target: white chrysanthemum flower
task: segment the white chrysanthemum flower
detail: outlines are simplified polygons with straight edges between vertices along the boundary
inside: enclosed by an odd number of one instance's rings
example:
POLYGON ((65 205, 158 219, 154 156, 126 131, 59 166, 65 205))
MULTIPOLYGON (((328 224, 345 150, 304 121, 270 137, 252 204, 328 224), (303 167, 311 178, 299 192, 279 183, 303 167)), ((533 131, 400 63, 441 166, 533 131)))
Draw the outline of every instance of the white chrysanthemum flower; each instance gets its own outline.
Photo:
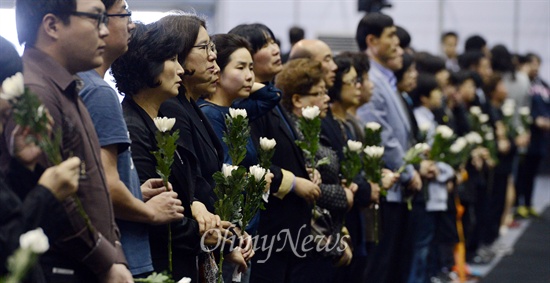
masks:
POLYGON ((473 115, 478 116, 482 114, 482 110, 481 109, 479 106, 472 106, 470 109, 470 113, 473 115))
POLYGON ((266 169, 258 165, 254 165, 254 166, 249 167, 249 172, 254 176, 255 180, 259 182, 263 177, 266 173, 266 169))
POLYGON ((176 121, 176 119, 174 118, 161 117, 157 117, 153 119, 155 125, 160 132, 166 132, 171 130, 174 125, 176 121))
POLYGON ((501 109, 502 109, 503 115, 507 117, 510 117, 514 115, 514 107, 510 105, 503 105, 501 109))
POLYGON ((177 282, 179 283, 191 283, 191 278, 187 277, 184 277, 177 282))
POLYGON ((483 139, 479 133, 475 132, 471 132, 467 134, 464 137, 469 144, 474 145, 478 145, 482 143, 483 141, 483 139))
POLYGON ((436 134, 440 134, 444 139, 449 139, 453 136, 454 132, 451 128, 445 125, 438 125, 436 129, 436 134))
POLYGON ((237 116, 241 116, 245 118, 247 117, 247 111, 245 109, 241 109, 229 108, 229 113, 231 118, 236 118, 237 116))
POLYGON ((376 131, 380 129, 381 127, 381 125, 379 123, 375 122, 370 122, 366 123, 365 127, 371 130, 376 131))
POLYGON ((48 238, 43 232, 42 228, 38 228, 27 232, 21 235, 19 239, 21 249, 30 249, 33 253, 38 254, 42 254, 48 250, 49 246, 48 238))
POLYGON ((431 127, 431 124, 429 123, 423 123, 419 125, 419 129, 420 131, 425 133, 429 131, 431 127))
POLYGON ((478 116, 479 118, 480 123, 484 124, 488 122, 489 120, 489 115, 485 114, 481 114, 478 116))
POLYGON ((362 142, 359 141, 349 140, 347 141, 347 145, 350 151, 359 153, 362 149, 362 142))
POLYGON ((416 149, 422 152, 426 151, 430 149, 430 146, 426 143, 418 143, 413 147, 416 149))
POLYGON ((232 171, 238 169, 238 166, 231 165, 229 164, 225 164, 225 162, 222 166, 222 172, 225 178, 227 178, 231 176, 232 175, 232 171))
POLYGON ((276 146, 276 142, 275 139, 271 139, 263 137, 261 137, 260 140, 260 146, 262 150, 267 151, 271 150, 276 146))
POLYGON ((383 156, 384 152, 384 147, 376 146, 366 146, 364 150, 363 150, 366 155, 372 158, 379 158, 383 156))
POLYGON ((484 139, 490 141, 494 140, 494 134, 491 132, 487 132, 484 137, 486 138, 484 139))
POLYGON ((304 108, 302 108, 302 116, 307 119, 310 120, 312 120, 319 116, 320 112, 320 110, 318 106, 308 106, 304 108))
POLYGON ((460 137, 451 145, 450 150, 451 152, 455 154, 460 153, 468 144, 468 143, 465 137, 460 137))
POLYGON ((523 116, 528 116, 530 115, 530 111, 529 107, 520 107, 518 111, 519 114, 523 116))
POLYGON ((2 90, 0 93, 0 98, 4 99, 5 100, 12 100, 17 98, 23 94, 24 92, 24 82, 23 75, 20 71, 14 75, 10 77, 5 79, 2 83, 2 90))

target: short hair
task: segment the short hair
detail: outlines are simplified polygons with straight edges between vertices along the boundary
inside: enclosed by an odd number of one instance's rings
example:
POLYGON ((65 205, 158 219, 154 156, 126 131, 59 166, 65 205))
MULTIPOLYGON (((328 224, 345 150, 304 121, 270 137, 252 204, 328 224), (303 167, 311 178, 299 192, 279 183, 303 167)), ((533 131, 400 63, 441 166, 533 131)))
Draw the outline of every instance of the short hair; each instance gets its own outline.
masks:
POLYGON ((136 23, 136 28, 133 30, 131 39, 128 45, 128 51, 114 62, 111 67, 111 72, 115 80, 117 89, 123 94, 133 96, 141 90, 147 87, 152 88, 158 87, 162 83, 156 79, 163 72, 165 61, 181 53, 185 42, 181 31, 174 26, 166 25, 166 22, 158 21, 147 25, 140 23, 136 23))
POLYGON ((321 82, 324 78, 324 72, 320 61, 304 58, 292 60, 284 65, 282 70, 275 78, 275 86, 280 89, 281 89, 283 94, 281 103, 284 108, 289 111, 293 110, 292 97, 295 94, 304 95, 308 94, 312 87, 321 82))
POLYGON ((121 1, 125 1, 123 0, 100 0, 102 1, 104 5, 106 10, 108 10, 112 7, 118 2, 121 1))
POLYGON ((353 61, 348 57, 338 55, 334 57, 334 61, 338 68, 335 75, 334 85, 329 89, 328 93, 331 102, 337 101, 341 101, 341 93, 343 85, 343 81, 342 80, 344 75, 350 71, 353 66, 353 61))
MULTIPOLYGON (((206 21, 196 14, 177 11, 161 18, 158 22, 163 28, 168 30, 172 33, 178 34, 177 38, 180 42, 181 46, 180 52, 178 54, 179 60, 181 65, 184 65, 185 60, 193 48, 194 45, 201 27, 206 28, 206 21)), ((186 70, 186 75, 192 75, 195 70, 186 70)))
POLYGON ((466 81, 472 79, 470 80, 474 80, 474 78, 472 72, 467 70, 460 70, 460 71, 452 73, 451 73, 449 81, 451 85, 456 86, 458 86, 457 87, 461 85, 466 81))
POLYGON ((368 55, 367 55, 363 52, 351 52, 347 51, 339 54, 339 56, 347 57, 352 59, 354 68, 355 68, 357 73, 358 73, 358 78, 364 73, 368 73, 370 69, 370 64, 368 55))
POLYGON ((76 0, 50 0, 46 1, 24 0, 15 0, 16 24, 19 43, 31 47, 35 45, 39 28, 45 15, 49 14, 53 14, 59 17, 65 25, 70 23, 70 14, 76 10, 77 6, 76 0))
POLYGON ((398 83, 403 79, 405 72, 415 63, 415 59, 414 56, 408 53, 404 53, 403 56, 403 61, 402 68, 396 71, 394 71, 394 74, 398 83))
POLYGON ((231 56, 237 49, 244 48, 252 54, 250 43, 244 38, 238 35, 234 34, 215 34, 211 39, 214 43, 218 52, 216 61, 220 69, 220 72, 222 72, 229 62, 231 56))
POLYGON ((430 97, 430 93, 434 90, 438 88, 438 84, 436 79, 434 75, 425 73, 419 73, 417 80, 417 85, 415 89, 411 91, 410 95, 413 101, 413 107, 417 107, 421 106, 421 97, 430 97))
POLYGON ((266 25, 259 23, 255 23, 253 24, 242 24, 235 27, 228 32, 230 34, 235 34, 239 35, 243 37, 251 44, 252 48, 252 55, 258 52, 262 47, 268 43, 268 39, 270 38, 274 40, 276 39, 273 33, 266 25))
POLYGON ((408 31, 402 27, 400 26, 396 26, 396 34, 400 41, 399 45, 400 45, 401 48, 405 49, 409 47, 411 42, 411 37, 408 31))
POLYGON ((480 51, 484 48, 483 47, 487 45, 487 43, 485 39, 479 35, 474 35, 470 37, 465 41, 465 52, 474 51, 480 51))
POLYGON ((377 37, 380 37, 384 30, 386 28, 394 26, 393 20, 390 16, 380 13, 368 13, 361 19, 358 25, 356 32, 356 41, 361 51, 367 50, 367 47, 365 39, 367 36, 371 34, 377 37))
POLYGON ((439 72, 446 69, 446 64, 445 59, 438 56, 433 55, 426 52, 419 52, 416 56, 416 64, 418 72, 422 72, 427 73, 434 75, 439 72))
POLYGON ((444 38, 450 37, 454 37, 458 39, 458 34, 456 32, 452 31, 448 31, 448 32, 443 33, 441 37, 441 42, 442 42, 446 39, 444 38))
POLYGON ((458 62, 461 69, 468 69, 472 67, 478 66, 481 60, 481 59, 485 58, 485 55, 480 51, 470 51, 465 53, 458 56, 458 62))
POLYGON ((493 73, 491 77, 489 78, 487 82, 485 82, 482 88, 485 95, 486 95, 491 98, 492 98, 493 93, 496 89, 498 85, 502 80, 502 78, 501 74, 497 73, 493 73))
POLYGON ((533 53, 530 52, 525 55, 527 58, 529 62, 533 60, 537 60, 540 64, 542 61, 541 57, 537 54, 533 53))
POLYGON ((296 26, 293 26, 293 27, 289 29, 289 39, 291 44, 294 44, 299 41, 303 39, 304 39, 305 34, 304 29, 301 28, 296 26))
POLYGON ((512 55, 504 45, 500 44, 495 46, 491 49, 492 58, 491 56, 491 63, 493 70, 504 73, 514 73, 515 69, 513 62, 513 58, 512 55))
POLYGON ((0 69, 0 83, 4 81, 5 79, 10 77, 14 75, 19 72, 23 72, 23 66, 22 61, 17 51, 11 42, 0 36, 0 50, 2 51, 0 54, 0 66, 3 66, 0 69))

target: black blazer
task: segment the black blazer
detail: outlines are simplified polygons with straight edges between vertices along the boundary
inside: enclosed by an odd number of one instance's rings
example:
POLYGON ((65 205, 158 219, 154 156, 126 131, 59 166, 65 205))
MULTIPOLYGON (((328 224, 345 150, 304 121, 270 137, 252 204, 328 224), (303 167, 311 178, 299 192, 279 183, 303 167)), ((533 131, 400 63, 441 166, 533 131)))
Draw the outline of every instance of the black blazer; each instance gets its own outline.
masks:
MULTIPOLYGON (((287 117, 280 105, 278 105, 273 109, 260 118, 251 123, 251 130, 254 142, 258 143, 260 137, 274 138, 277 142, 270 170, 275 176, 271 185, 272 193, 276 192, 281 183, 282 177, 281 168, 293 172, 296 177, 309 178, 302 152, 298 147, 295 142, 296 133, 293 127, 293 121, 287 117)), ((293 192, 289 192, 283 199, 270 195, 269 201, 266 205, 266 210, 261 210, 260 221, 258 231, 259 235, 276 235, 284 229, 289 229, 294 241, 301 228, 304 227, 301 232, 299 242, 310 233, 310 223, 312 206, 293 192)), ((284 237, 274 245, 278 248, 286 239, 284 237)), ((290 245, 286 244, 284 249, 289 251, 290 245)))
POLYGON ((214 213, 214 204, 217 198, 214 192, 215 182, 212 175, 221 170, 224 155, 222 146, 208 120, 193 100, 188 101, 183 93, 166 101, 161 106, 160 111, 164 116, 177 119, 173 129, 179 129, 179 134, 178 147, 186 149, 183 153, 184 159, 188 160, 193 167, 192 169, 194 186, 194 192, 193 197, 204 204, 210 212, 214 213))
MULTIPOLYGON (((192 172, 190 162, 182 158, 186 149, 178 147, 171 174, 170 181, 174 190, 183 203, 185 216, 183 220, 171 223, 173 260, 173 278, 191 277, 197 280, 196 257, 200 250, 200 237, 198 223, 192 218, 190 206, 193 188, 190 177, 192 172)), ((133 101, 130 96, 126 96, 122 104, 124 116, 130 134, 132 154, 132 158, 141 183, 151 178, 160 178, 156 172, 156 160, 151 152, 157 149, 155 134, 157 130, 153 121, 143 109, 133 101)), ((149 238, 153 263, 155 271, 160 272, 168 269, 168 225, 151 225, 149 231, 149 238)), ((159 116, 163 115, 159 111, 159 116)))

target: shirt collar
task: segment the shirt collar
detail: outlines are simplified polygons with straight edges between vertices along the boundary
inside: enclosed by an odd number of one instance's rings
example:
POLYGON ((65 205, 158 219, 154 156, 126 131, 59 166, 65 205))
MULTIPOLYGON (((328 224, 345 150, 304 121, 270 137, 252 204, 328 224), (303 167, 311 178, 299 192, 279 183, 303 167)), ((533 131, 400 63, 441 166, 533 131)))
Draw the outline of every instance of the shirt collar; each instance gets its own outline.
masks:
POLYGON ((397 83, 395 75, 393 71, 383 66, 374 60, 371 59, 370 61, 371 67, 377 69, 386 79, 395 90, 396 88, 396 83, 397 83))
POLYGON ((67 89, 72 88, 78 93, 82 87, 83 83, 81 79, 76 75, 70 74, 67 70, 51 57, 47 54, 40 50, 32 47, 25 48, 23 56, 24 58, 28 58, 27 63, 33 64, 40 69, 43 76, 47 77, 53 81, 64 93, 67 89))

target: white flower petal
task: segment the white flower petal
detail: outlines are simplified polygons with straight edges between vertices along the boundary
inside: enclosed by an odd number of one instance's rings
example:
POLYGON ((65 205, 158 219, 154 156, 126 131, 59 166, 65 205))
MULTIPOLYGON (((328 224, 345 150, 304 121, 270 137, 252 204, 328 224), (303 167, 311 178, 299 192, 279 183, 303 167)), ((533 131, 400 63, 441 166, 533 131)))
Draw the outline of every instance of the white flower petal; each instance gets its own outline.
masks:
POLYGON ((237 118, 235 117, 241 116, 245 118, 247 117, 247 111, 245 109, 241 109, 229 108, 230 117, 233 118, 237 118))
POLYGON ((24 90, 24 83, 23 76, 21 72, 19 72, 14 75, 10 77, 5 79, 2 83, 2 91, 0 94, 0 98, 4 99, 5 100, 12 100, 17 98, 23 94, 24 90))
POLYGON ((365 127, 371 130, 376 131, 380 129, 381 127, 381 125, 379 123, 375 122, 368 122, 365 127))
POLYGON ((453 136, 454 132, 451 128, 445 125, 438 125, 436 129, 436 133, 441 135, 444 139, 449 139, 453 136))
POLYGON ((302 116, 307 119, 310 120, 312 120, 316 118, 320 114, 320 110, 318 106, 308 106, 304 108, 302 108, 302 116))
POLYGON ((265 169, 258 165, 254 165, 254 166, 249 167, 249 172, 254 176, 255 180, 259 182, 263 177, 266 173, 266 169, 265 169))
POLYGON ((271 139, 263 137, 261 137, 260 140, 260 146, 262 150, 267 151, 272 150, 276 145, 276 141, 275 139, 271 139))
POLYGON ((470 113, 473 115, 478 116, 483 113, 482 112, 482 111, 480 107, 478 106, 473 106, 470 109, 470 113))
POLYGON ((37 229, 29 231, 21 235, 19 239, 20 244, 21 248, 25 249, 29 249, 33 252, 37 254, 41 254, 45 252, 49 249, 49 244, 47 236, 43 232, 42 228, 37 228, 37 229))
POLYGON ((358 141, 348 140, 347 143, 347 145, 350 151, 359 153, 362 149, 362 143, 358 141))
POLYGON ((520 107, 518 111, 519 114, 523 116, 528 116, 530 115, 530 111, 529 107, 520 107))
POLYGON ((232 175, 232 171, 238 169, 238 168, 239 167, 228 164, 223 163, 225 164, 222 165, 222 172, 225 178, 227 178, 231 176, 232 175))

